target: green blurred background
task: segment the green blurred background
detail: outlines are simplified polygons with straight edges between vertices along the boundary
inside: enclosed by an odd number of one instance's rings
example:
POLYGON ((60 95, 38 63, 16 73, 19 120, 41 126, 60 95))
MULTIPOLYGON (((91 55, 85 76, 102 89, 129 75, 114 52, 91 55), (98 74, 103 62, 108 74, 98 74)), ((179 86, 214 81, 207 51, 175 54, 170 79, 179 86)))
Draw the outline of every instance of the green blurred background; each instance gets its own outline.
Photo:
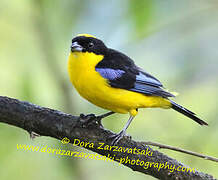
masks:
MULTIPOLYGON (((218 156, 218 123, 217 119, 218 65, 218 1, 212 0, 185 0, 181 1, 169 0, 113 0, 109 1, 103 0, 12 0, 0 0, 0 95, 16 98, 34 103, 43 106, 60 110, 70 114, 91 113, 101 114, 107 111, 90 104, 81 98, 69 82, 67 71, 67 60, 72 37, 79 33, 87 33, 92 34, 103 40, 108 46, 126 53, 141 67, 161 80, 165 86, 172 91, 176 91, 180 93, 175 101, 198 113, 200 117, 209 123, 209 127, 202 127, 185 117, 171 110, 149 109, 140 110, 139 114, 127 131, 136 140, 144 140, 155 141, 183 148, 213 156, 218 156)), ((155 179, 114 163, 65 157, 43 153, 19 151, 15 148, 17 144, 45 145, 64 148, 58 140, 46 137, 41 137, 31 141, 27 132, 5 124, 0 124, 0 180, 20 179, 25 180, 31 179, 36 180, 40 179, 55 180, 63 179, 68 180, 79 179, 83 180, 106 179, 155 179)), ((196 169, 218 177, 218 164, 187 155, 166 150, 161 151, 196 169)), ((121 115, 117 114, 103 120, 104 126, 117 133, 127 121, 128 115, 121 115)), ((89 152, 80 148, 65 145, 65 148, 89 152)))

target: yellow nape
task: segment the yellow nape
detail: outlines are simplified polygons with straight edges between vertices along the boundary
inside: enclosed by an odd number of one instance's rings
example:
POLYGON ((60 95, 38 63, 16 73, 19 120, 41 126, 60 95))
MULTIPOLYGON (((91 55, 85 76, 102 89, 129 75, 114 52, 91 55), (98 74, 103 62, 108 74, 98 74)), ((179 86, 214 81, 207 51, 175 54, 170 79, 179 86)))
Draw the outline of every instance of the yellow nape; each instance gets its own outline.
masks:
POLYGON ((79 36, 83 36, 88 37, 97 38, 95 36, 88 34, 78 34, 77 37, 79 36))

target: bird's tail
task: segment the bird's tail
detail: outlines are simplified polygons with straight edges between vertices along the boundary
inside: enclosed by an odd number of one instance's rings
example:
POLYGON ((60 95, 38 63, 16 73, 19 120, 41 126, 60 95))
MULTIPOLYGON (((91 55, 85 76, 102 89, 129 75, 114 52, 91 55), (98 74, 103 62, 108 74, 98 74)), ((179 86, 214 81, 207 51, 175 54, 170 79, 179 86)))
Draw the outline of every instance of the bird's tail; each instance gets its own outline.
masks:
POLYGON ((174 109, 176 111, 181 113, 186 116, 190 118, 201 125, 208 125, 207 123, 197 117, 196 114, 189 110, 185 108, 171 100, 170 101, 172 105, 172 109, 174 109))

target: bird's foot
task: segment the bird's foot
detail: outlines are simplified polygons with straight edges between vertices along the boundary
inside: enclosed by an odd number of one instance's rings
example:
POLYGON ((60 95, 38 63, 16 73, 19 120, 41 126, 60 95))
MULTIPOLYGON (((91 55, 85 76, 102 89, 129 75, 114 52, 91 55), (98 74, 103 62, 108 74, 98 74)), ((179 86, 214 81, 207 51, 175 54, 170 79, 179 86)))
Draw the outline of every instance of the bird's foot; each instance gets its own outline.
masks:
POLYGON ((131 139, 131 136, 127 135, 126 135, 125 131, 121 130, 123 131, 121 131, 117 134, 114 134, 108 137, 110 138, 107 139, 112 139, 112 140, 111 144, 114 145, 115 145, 125 136, 129 139, 131 139))
POLYGON ((94 121, 95 125, 97 123, 100 127, 104 127, 103 126, 101 122, 102 117, 101 116, 97 116, 94 114, 87 114, 89 115, 80 114, 80 120, 82 124, 83 128, 84 127, 91 125, 94 121))
POLYGON ((32 132, 31 130, 30 135, 31 140, 33 140, 37 137, 39 137, 41 136, 33 131, 32 132))

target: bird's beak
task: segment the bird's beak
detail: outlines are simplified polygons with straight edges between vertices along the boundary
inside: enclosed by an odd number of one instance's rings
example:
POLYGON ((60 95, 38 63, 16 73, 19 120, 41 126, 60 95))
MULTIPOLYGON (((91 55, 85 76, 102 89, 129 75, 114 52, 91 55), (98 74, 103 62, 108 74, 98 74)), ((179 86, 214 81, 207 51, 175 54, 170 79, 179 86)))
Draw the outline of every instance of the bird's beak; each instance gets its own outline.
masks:
POLYGON ((82 52, 83 49, 81 45, 78 44, 78 42, 73 42, 71 46, 71 51, 74 52, 82 52))

